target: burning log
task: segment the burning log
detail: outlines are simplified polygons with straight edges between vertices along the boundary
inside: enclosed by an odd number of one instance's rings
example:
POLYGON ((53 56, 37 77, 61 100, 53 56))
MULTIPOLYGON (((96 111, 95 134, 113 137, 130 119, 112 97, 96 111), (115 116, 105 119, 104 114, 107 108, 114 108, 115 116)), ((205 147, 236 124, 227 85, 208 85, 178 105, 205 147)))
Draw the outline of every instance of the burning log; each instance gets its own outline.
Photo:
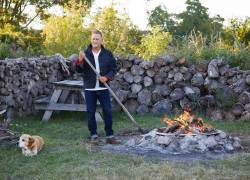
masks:
POLYGON ((165 122, 167 125, 167 127, 163 129, 160 130, 160 132, 165 133, 185 134, 199 134, 210 133, 215 132, 215 129, 211 126, 204 123, 202 118, 198 117, 194 116, 196 115, 191 115, 189 111, 184 111, 181 115, 172 119, 168 118, 168 116, 164 115, 162 119, 162 122, 165 122))
POLYGON ((178 127, 179 129, 180 124, 178 122, 174 122, 174 123, 166 128, 165 129, 163 132, 163 133, 167 133, 175 131, 178 127))

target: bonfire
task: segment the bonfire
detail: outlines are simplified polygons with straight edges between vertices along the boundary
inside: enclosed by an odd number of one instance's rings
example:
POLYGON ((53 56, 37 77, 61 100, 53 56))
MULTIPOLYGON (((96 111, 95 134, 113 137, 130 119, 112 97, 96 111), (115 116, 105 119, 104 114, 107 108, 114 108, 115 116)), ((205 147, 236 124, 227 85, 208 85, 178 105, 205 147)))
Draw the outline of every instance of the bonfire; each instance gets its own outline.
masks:
POLYGON ((175 135, 185 135, 208 134, 213 134, 217 133, 215 127, 214 129, 211 125, 204 123, 203 119, 194 115, 190 115, 192 114, 188 111, 186 109, 182 114, 175 118, 171 119, 166 115, 164 115, 161 121, 165 123, 166 123, 167 126, 162 128, 160 128, 159 127, 158 132, 163 133, 175 133, 175 135))

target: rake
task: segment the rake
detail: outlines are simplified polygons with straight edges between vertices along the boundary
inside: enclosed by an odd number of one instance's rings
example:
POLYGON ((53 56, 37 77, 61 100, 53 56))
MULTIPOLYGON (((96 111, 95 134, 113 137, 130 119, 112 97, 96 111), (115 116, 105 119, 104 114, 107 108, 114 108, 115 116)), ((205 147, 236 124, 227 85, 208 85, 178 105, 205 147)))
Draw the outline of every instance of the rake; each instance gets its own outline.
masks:
MULTIPOLYGON (((111 94, 115 99, 117 102, 121 107, 126 114, 134 125, 137 127, 139 132, 143 133, 145 132, 141 127, 135 120, 133 117, 122 103, 113 91, 105 81, 104 83, 103 83, 106 88, 108 89, 111 94)), ((99 79, 100 75, 96 70, 95 68, 90 61, 86 56, 84 52, 83 55, 84 59, 95 73, 96 74, 98 79, 99 79)))

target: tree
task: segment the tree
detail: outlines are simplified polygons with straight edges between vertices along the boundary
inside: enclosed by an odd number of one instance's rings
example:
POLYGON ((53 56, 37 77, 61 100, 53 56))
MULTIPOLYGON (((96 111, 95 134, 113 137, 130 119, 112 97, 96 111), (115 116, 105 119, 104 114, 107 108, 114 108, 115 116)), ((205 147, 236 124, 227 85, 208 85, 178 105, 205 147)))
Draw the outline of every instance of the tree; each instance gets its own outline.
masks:
POLYGON ((160 26, 164 31, 169 32, 174 32, 176 27, 175 26, 176 23, 173 18, 173 15, 168 13, 165 7, 166 6, 157 6, 154 10, 150 12, 149 21, 149 25, 152 27, 156 26, 160 26))
POLYGON ((124 15, 119 15, 117 10, 116 10, 111 6, 105 8, 98 12, 95 16, 91 18, 92 20, 91 24, 90 25, 90 29, 91 29, 95 28, 100 30, 104 35, 104 44, 107 48, 112 50, 115 54, 128 54, 133 53, 133 49, 132 47, 140 41, 136 38, 140 36, 140 32, 137 29, 131 22, 127 15, 123 14, 124 15))
POLYGON ((219 15, 217 15, 215 16, 209 19, 211 19, 211 29, 213 34, 215 34, 219 32, 222 32, 223 30, 223 26, 224 18, 223 18, 219 15))
POLYGON ((210 24, 209 26, 210 21, 208 13, 208 8, 204 7, 199 1, 200 0, 187 0, 186 3, 187 4, 186 11, 185 11, 181 13, 177 16, 181 21, 178 27, 178 35, 184 35, 188 34, 194 29, 195 31, 199 31, 205 34, 210 34, 210 24))
POLYGON ((157 26, 153 28, 150 33, 142 36, 141 43, 139 46, 135 47, 135 50, 138 55, 143 58, 147 60, 149 60, 154 57, 162 55, 171 41, 172 39, 172 37, 170 33, 168 32, 164 32, 162 28, 158 26, 157 26))
MULTIPOLYGON (((29 24, 37 18, 44 19, 42 18, 48 17, 48 15, 46 11, 49 7, 51 7, 55 5, 61 5, 70 4, 68 3, 72 0, 63 0, 61 1, 57 0, 53 1, 45 0, 0 0, 0 14, 1 12, 0 21, 0 28, 2 28, 7 24, 13 25, 17 28, 27 28, 29 24), (32 4, 35 8, 35 15, 31 17, 29 15, 26 11, 25 13, 26 8, 32 4)), ((91 0, 74 0, 78 2, 82 2, 87 4, 91 4, 91 0)))
POLYGON ((43 34, 45 38, 44 44, 45 48, 45 53, 51 55, 59 52, 64 56, 68 56, 75 53, 78 53, 79 50, 87 46, 89 41, 88 39, 90 35, 90 31, 86 28, 83 27, 82 18, 87 12, 84 13, 83 10, 87 11, 87 9, 83 4, 81 8, 76 3, 72 1, 70 6, 65 6, 64 11, 65 9, 65 16, 53 16, 47 19, 45 26, 43 30, 43 34))

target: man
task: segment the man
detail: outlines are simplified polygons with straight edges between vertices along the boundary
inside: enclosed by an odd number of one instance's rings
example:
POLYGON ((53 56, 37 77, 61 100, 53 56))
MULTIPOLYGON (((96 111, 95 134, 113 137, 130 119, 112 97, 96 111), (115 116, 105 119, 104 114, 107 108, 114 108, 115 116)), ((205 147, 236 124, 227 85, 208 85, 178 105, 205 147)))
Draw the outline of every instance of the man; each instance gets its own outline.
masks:
POLYGON ((76 63, 76 70, 83 73, 83 77, 85 93, 85 96, 87 108, 88 124, 88 128, 90 132, 90 138, 92 143, 98 143, 97 126, 95 116, 96 108, 97 104, 97 100, 99 100, 101 106, 103 111, 105 127, 106 137, 106 142, 110 144, 115 144, 119 143, 114 137, 113 133, 112 124, 112 113, 110 97, 108 89, 104 85, 103 83, 108 82, 113 79, 116 72, 116 60, 111 52, 104 48, 103 44, 103 40, 102 33, 97 30, 93 30, 91 37, 91 43, 84 52, 80 51, 78 59, 76 63), (88 63, 84 61, 84 54, 90 60, 91 64, 95 67, 96 71, 100 74, 100 78, 98 80, 95 73, 88 64, 88 63))

